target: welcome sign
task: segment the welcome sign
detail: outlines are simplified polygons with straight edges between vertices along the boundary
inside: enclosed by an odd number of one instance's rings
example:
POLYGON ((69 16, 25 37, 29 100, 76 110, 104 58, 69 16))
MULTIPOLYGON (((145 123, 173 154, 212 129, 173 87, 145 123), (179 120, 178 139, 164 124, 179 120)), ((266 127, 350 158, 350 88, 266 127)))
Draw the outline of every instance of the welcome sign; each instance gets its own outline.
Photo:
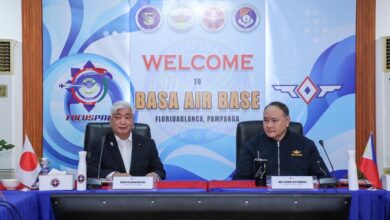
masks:
POLYGON ((111 104, 121 99, 130 102, 135 112, 135 121, 149 124, 169 179, 228 179, 235 168, 235 135, 237 123, 241 121, 261 119, 264 106, 271 101, 278 100, 284 102, 290 107, 292 120, 301 122, 308 137, 314 140, 325 139, 337 169, 346 169, 346 151, 354 147, 354 124, 355 14, 355 0, 315 2, 309 0, 291 1, 254 1, 201 1, 197 0, 181 1, 164 0, 136 1, 87 1, 43 0, 44 46, 44 155, 49 158, 52 166, 61 169, 75 169, 77 165, 77 153, 83 148, 84 130, 87 123, 109 121, 111 104))

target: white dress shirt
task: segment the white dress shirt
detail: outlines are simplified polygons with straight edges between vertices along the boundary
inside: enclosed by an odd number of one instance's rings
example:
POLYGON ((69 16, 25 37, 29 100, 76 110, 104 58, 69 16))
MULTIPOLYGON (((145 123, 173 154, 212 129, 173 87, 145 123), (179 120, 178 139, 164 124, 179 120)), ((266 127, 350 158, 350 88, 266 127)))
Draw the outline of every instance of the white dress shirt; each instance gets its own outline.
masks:
POLYGON ((131 163, 132 151, 132 136, 130 133, 130 136, 126 139, 124 140, 115 135, 116 140, 118 144, 118 147, 120 151, 122 158, 124 164, 126 169, 126 173, 129 173, 131 163))

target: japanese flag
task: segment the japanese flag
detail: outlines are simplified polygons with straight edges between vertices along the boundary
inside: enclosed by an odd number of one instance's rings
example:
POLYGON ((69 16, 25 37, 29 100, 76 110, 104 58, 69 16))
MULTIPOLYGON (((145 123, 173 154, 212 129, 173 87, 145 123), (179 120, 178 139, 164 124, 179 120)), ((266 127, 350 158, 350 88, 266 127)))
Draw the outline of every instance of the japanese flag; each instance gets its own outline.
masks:
POLYGON ((25 186, 30 187, 34 184, 41 170, 41 167, 38 160, 36 155, 28 138, 26 134, 25 139, 25 141, 23 145, 23 150, 19 160, 19 163, 16 169, 16 178, 25 185, 25 186))

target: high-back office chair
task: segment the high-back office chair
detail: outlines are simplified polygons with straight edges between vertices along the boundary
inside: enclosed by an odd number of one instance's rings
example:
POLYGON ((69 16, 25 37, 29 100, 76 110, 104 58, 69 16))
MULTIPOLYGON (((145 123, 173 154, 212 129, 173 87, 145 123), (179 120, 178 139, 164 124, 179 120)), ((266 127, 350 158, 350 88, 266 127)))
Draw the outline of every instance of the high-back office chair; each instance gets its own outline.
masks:
MULTIPOLYGON (((264 133, 263 125, 263 121, 261 120, 255 120, 251 121, 245 121, 238 123, 236 133, 236 166, 239 160, 240 153, 246 142, 255 136, 264 133)), ((300 133, 298 134, 303 134, 303 128, 301 123, 297 122, 290 122, 288 129, 293 132, 300 133)))
MULTIPOLYGON (((98 146, 102 146, 101 145, 102 136, 105 136, 108 132, 112 131, 112 129, 109 123, 110 122, 91 122, 93 123, 88 123, 85 130, 84 143, 84 150, 88 152, 93 147, 92 145, 98 146)), ((146 137, 151 138, 151 133, 149 125, 141 123, 134 123, 134 127, 132 131, 133 132, 142 136, 146 137)))

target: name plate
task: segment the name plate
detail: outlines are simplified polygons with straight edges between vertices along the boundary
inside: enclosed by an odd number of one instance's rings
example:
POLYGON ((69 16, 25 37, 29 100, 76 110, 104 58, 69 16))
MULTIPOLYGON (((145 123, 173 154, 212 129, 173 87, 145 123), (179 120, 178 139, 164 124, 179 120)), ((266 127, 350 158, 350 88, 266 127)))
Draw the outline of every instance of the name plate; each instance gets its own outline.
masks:
POLYGON ((271 189, 280 189, 284 190, 299 189, 314 189, 314 184, 313 177, 311 176, 271 176, 271 189))
POLYGON ((113 178, 113 182, 112 189, 154 189, 154 184, 153 177, 148 177, 130 176, 118 176, 113 178))
POLYGON ((71 190, 74 188, 74 184, 73 175, 39 175, 39 189, 40 191, 57 190, 71 190))

